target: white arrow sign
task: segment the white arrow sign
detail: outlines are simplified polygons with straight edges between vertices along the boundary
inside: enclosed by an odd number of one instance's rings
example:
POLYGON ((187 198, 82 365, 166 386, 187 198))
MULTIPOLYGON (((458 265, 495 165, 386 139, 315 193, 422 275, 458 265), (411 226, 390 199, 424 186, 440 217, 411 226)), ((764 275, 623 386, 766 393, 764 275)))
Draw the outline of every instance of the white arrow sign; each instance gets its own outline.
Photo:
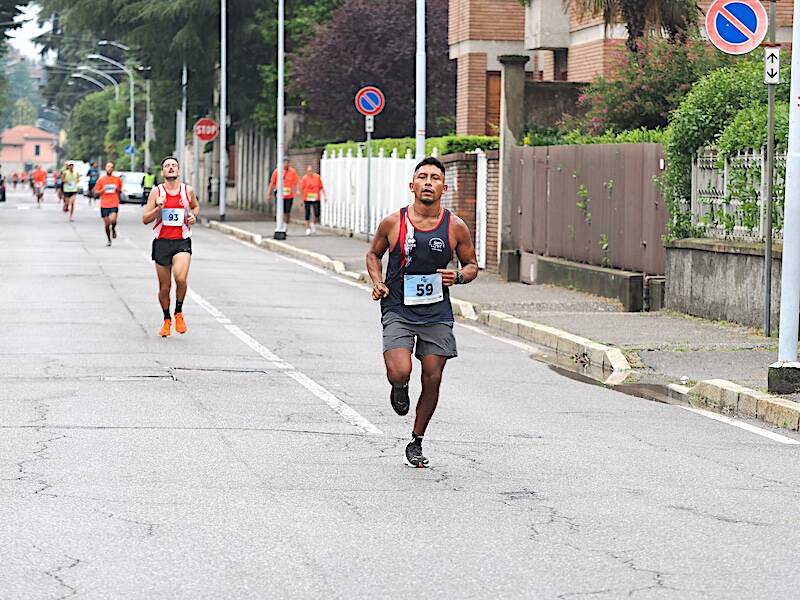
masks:
POLYGON ((764 83, 769 84, 776 85, 780 83, 780 47, 766 47, 765 50, 764 77, 764 83))

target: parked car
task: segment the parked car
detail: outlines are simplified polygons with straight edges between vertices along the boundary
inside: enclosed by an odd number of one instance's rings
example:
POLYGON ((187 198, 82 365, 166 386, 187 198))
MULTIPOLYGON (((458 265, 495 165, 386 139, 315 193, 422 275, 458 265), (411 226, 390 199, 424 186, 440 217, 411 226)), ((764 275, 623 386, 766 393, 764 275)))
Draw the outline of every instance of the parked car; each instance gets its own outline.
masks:
POLYGON ((146 201, 142 184, 145 173, 133 171, 123 171, 118 173, 123 185, 123 194, 121 198, 121 202, 136 203, 144 205, 146 201))

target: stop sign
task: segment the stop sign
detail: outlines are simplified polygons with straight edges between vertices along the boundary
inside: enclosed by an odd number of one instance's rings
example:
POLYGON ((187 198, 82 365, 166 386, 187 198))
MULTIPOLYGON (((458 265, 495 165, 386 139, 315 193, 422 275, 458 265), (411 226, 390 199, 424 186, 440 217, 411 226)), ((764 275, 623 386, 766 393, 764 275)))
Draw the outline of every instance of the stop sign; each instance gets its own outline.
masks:
POLYGON ((219 132, 219 125, 215 120, 208 118, 201 118, 195 123, 194 128, 195 135, 203 142, 208 142, 214 140, 217 136, 219 132))

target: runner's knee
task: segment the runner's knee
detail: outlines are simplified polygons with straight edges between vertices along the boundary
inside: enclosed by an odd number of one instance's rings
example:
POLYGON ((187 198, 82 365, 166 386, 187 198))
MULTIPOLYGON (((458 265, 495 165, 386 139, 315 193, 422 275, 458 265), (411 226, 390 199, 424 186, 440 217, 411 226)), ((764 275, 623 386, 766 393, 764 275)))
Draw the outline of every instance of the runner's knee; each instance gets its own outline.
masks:
POLYGON ((404 385, 410 380, 411 370, 410 366, 400 365, 387 365, 387 377, 390 382, 395 385, 404 385))

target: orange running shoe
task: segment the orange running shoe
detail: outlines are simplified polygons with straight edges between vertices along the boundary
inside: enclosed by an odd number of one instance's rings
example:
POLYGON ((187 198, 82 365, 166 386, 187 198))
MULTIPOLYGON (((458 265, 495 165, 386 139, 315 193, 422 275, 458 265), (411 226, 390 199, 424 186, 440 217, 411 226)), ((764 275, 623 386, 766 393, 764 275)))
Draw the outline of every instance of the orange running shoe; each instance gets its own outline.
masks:
POLYGON ((166 337, 170 336, 171 332, 171 319, 165 319, 163 324, 158 334, 162 337, 166 337))
POLYGON ((175 329, 177 333, 182 334, 187 333, 187 327, 182 313, 175 313, 175 329))

